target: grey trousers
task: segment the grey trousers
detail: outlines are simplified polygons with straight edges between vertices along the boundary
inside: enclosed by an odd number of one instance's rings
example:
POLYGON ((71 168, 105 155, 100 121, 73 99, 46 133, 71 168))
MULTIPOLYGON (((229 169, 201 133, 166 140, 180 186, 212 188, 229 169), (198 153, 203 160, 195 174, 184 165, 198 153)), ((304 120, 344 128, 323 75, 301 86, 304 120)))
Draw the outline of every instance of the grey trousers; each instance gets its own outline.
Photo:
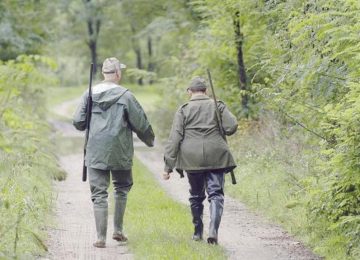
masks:
POLYGON ((126 200, 127 199, 127 195, 133 185, 132 172, 131 170, 103 170, 91 168, 88 168, 89 181, 90 185, 91 195, 91 199, 95 208, 108 208, 108 190, 110 182, 110 171, 112 176, 112 181, 114 189, 114 197, 120 197, 126 200))

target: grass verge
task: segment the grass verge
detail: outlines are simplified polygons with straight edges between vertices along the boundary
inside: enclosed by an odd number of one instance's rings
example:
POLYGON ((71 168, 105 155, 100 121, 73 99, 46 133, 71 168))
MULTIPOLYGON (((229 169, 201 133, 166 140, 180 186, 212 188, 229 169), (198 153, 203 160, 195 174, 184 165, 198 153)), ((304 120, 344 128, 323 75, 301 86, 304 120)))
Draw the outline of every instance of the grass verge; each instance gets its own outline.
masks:
POLYGON ((227 184, 226 188, 230 195, 242 201, 247 205, 280 225, 307 245, 312 248, 314 252, 329 259, 338 260, 353 259, 347 252, 348 239, 331 228, 332 223, 312 213, 314 194, 324 192, 316 188, 321 180, 321 176, 316 167, 316 162, 318 155, 315 145, 309 145, 305 135, 300 131, 291 131, 287 129, 283 129, 272 119, 267 119, 261 125, 251 126, 246 130, 241 130, 233 137, 229 138, 234 156, 238 165, 236 169, 237 185, 227 184))
POLYGON ((151 172, 135 158, 133 167, 134 179, 134 185, 129 195, 127 210, 125 217, 125 228, 130 240, 129 247, 134 254, 136 259, 226 259, 225 251, 220 247, 210 246, 204 242, 195 242, 191 240, 193 230, 190 213, 188 207, 172 200, 159 186, 159 185, 154 179, 151 172))
MULTIPOLYGON (((75 86, 73 87, 51 87, 47 89, 47 94, 48 106, 50 107, 61 104, 61 103, 81 96, 87 90, 87 86, 75 86)), ((154 105, 160 101, 161 99, 159 88, 157 85, 140 86, 136 85, 127 85, 123 87, 130 89, 129 90, 133 93, 144 108, 149 111, 154 109, 154 105)))

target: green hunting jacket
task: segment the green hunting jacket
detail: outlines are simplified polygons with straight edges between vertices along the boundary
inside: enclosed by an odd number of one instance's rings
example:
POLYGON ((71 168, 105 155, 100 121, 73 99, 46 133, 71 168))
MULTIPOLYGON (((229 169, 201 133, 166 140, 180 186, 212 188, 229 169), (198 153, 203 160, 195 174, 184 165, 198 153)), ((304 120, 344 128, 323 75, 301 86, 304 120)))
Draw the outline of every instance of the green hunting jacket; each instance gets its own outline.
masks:
MULTIPOLYGON (((193 172, 207 170, 218 170, 222 169, 227 173, 236 167, 233 157, 226 142, 220 133, 217 121, 214 101, 204 94, 202 95, 193 96, 189 102, 181 106, 176 112, 169 138, 165 146, 165 152, 164 159, 166 172, 172 172, 173 168, 180 172, 184 170, 188 172, 193 172)), ((231 135, 235 133, 238 125, 235 117, 227 108, 223 102, 219 101, 217 104, 220 112, 222 123, 222 127, 225 135, 231 135)))
MULTIPOLYGON (((93 102, 88 143, 87 142, 85 162, 87 167, 104 170, 127 170, 131 169, 134 150, 133 145, 133 130, 137 135, 146 145, 150 147, 154 145, 154 133, 143 109, 134 96, 129 90, 121 86, 111 82, 103 82, 93 87, 92 98, 93 102)), ((88 90, 82 96, 80 104, 75 113, 73 120, 73 125, 79 130, 86 130, 86 117, 88 90)))

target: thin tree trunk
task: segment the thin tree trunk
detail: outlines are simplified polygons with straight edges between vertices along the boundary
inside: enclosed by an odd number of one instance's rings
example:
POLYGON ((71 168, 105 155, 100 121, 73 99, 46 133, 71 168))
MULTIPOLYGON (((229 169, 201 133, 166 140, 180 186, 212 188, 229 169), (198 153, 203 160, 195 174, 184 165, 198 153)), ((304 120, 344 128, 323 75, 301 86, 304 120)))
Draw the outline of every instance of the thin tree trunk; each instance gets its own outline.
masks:
MULTIPOLYGON (((94 65, 94 75, 96 75, 98 65, 97 60, 97 42, 98 36, 100 31, 101 21, 99 18, 93 17, 89 17, 87 21, 88 35, 89 39, 88 44, 91 54, 91 61, 94 65)), ((92 0, 87 0, 88 4, 92 0)), ((90 8, 92 7, 87 7, 90 8)))
MULTIPOLYGON (((136 31, 134 26, 132 25, 131 24, 131 29, 133 33, 134 36, 132 38, 132 46, 133 46, 136 57, 136 67, 141 70, 143 69, 142 61, 141 48, 139 43, 137 39, 135 39, 135 37, 136 31)), ((138 85, 143 85, 143 80, 144 79, 140 78, 138 80, 138 85)))
MULTIPOLYGON (((148 70, 149 72, 153 72, 155 69, 155 64, 153 62, 153 55, 152 44, 152 40, 151 36, 148 36, 147 42, 148 52, 149 57, 148 70)), ((152 84, 153 82, 153 80, 151 80, 150 79, 149 84, 152 84)))
POLYGON ((245 67, 244 63, 242 47, 243 41, 243 36, 241 32, 240 21, 240 12, 236 11, 234 15, 233 23, 234 27, 235 39, 235 44, 237 52, 238 73, 239 79, 239 85, 241 92, 242 90, 241 99, 241 103, 244 114, 247 118, 249 115, 249 99, 248 92, 249 90, 247 84, 247 79, 245 67))
MULTIPOLYGON (((142 64, 142 59, 140 46, 139 46, 135 49, 136 57, 136 64, 137 68, 141 70, 143 69, 142 64)), ((143 85, 143 79, 141 78, 138 79, 138 84, 141 85, 143 85)))

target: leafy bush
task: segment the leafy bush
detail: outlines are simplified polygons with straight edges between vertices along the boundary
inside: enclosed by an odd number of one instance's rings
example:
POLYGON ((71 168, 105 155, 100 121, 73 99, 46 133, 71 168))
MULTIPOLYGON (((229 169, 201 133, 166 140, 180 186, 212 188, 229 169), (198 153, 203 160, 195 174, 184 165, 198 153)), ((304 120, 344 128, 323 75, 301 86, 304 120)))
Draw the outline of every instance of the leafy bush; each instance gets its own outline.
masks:
POLYGON ((46 249, 43 239, 44 235, 44 227, 47 220, 47 214, 52 205, 51 186, 51 179, 56 176, 59 172, 53 152, 53 148, 48 138, 50 133, 45 116, 45 106, 42 88, 47 84, 52 84, 51 79, 47 75, 45 68, 56 66, 48 58, 37 56, 21 56, 16 59, 0 64, 0 173, 0 257, 27 257, 46 249))

